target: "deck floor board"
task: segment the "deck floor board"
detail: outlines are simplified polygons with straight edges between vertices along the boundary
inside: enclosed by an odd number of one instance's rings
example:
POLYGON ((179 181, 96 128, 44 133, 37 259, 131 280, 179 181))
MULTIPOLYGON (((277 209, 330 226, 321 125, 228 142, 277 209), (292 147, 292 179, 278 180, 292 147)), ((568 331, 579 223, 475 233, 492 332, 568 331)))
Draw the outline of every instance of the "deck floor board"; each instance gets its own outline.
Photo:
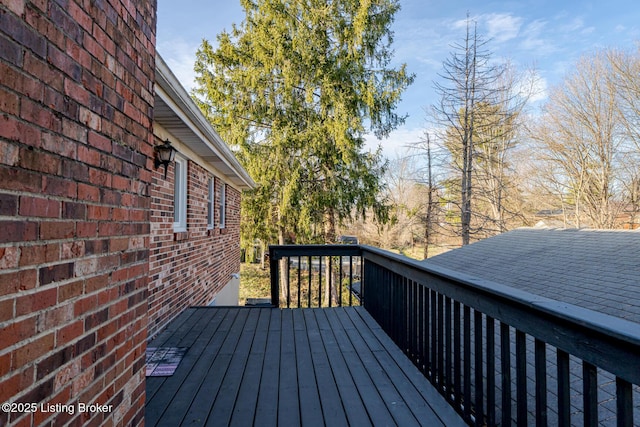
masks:
POLYGON ((228 308, 203 307, 188 309, 153 340, 148 346, 184 346, 189 348, 173 377, 147 377, 146 426, 210 425, 302 426, 391 425, 413 426, 464 425, 461 419, 395 345, 362 307, 317 309, 228 308))

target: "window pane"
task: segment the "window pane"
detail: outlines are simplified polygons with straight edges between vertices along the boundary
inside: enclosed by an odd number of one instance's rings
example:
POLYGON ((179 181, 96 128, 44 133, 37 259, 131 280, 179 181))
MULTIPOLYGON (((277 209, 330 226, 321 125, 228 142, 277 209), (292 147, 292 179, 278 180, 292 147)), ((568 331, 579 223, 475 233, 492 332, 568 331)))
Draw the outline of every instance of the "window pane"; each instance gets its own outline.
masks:
POLYGON ((211 178, 209 178, 208 183, 208 191, 207 214, 207 225, 208 229, 213 227, 213 221, 214 217, 213 213, 214 209, 214 180, 211 178))
POLYGON ((174 164, 174 223, 181 223, 181 202, 180 204, 181 196, 181 164, 179 161, 175 161, 174 164))
POLYGON ((222 183, 221 182, 220 191, 220 207, 219 205, 220 213, 220 221, 219 225, 220 229, 225 227, 226 214, 225 209, 226 211, 226 184, 222 183))

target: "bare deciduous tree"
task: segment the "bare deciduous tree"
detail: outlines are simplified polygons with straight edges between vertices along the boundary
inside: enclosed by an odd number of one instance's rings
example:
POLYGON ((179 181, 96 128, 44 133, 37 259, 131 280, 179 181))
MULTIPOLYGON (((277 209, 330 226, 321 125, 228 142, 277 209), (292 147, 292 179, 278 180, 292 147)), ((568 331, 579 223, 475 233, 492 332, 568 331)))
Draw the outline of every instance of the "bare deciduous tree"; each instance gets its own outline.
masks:
POLYGON ((539 121, 532 129, 531 137, 537 142, 541 157, 548 166, 546 170, 549 184, 562 189, 559 196, 572 205, 576 225, 581 226, 584 216, 590 225, 599 228, 613 228, 618 207, 614 202, 614 198, 620 187, 618 161, 621 147, 624 141, 623 124, 618 107, 618 94, 613 76, 612 64, 603 51, 594 55, 582 58, 565 81, 552 92, 539 121))

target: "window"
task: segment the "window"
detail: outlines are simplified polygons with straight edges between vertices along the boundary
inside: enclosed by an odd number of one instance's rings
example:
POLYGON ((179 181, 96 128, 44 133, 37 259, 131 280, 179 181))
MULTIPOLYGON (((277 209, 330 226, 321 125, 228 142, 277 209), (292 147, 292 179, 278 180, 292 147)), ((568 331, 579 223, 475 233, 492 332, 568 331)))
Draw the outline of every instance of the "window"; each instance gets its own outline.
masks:
POLYGON ((226 210, 226 184, 221 182, 220 186, 220 190, 219 211, 220 209, 219 218, 219 228, 225 228, 226 210))
POLYGON ((215 198, 215 187, 213 178, 209 178, 208 183, 208 190, 207 213, 207 229, 214 229, 214 220, 215 198))
POLYGON ((186 221, 187 213, 186 205, 187 185, 187 163, 186 159, 176 156, 174 164, 174 222, 173 226, 175 232, 183 232, 187 230, 187 225, 186 221))

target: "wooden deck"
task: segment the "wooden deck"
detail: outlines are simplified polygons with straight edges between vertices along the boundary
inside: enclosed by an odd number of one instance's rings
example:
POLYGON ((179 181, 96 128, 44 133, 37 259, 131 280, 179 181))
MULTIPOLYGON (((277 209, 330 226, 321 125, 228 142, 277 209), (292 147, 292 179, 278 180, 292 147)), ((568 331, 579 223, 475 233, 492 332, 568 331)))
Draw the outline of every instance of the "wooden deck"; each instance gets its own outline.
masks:
POLYGON ((211 425, 216 426, 285 426, 400 425, 451 426, 464 425, 461 419, 404 355, 363 308, 355 307, 320 309, 225 308, 204 307, 188 309, 174 321, 149 345, 157 347, 165 346, 188 347, 187 353, 172 377, 147 377, 145 426, 211 425))

